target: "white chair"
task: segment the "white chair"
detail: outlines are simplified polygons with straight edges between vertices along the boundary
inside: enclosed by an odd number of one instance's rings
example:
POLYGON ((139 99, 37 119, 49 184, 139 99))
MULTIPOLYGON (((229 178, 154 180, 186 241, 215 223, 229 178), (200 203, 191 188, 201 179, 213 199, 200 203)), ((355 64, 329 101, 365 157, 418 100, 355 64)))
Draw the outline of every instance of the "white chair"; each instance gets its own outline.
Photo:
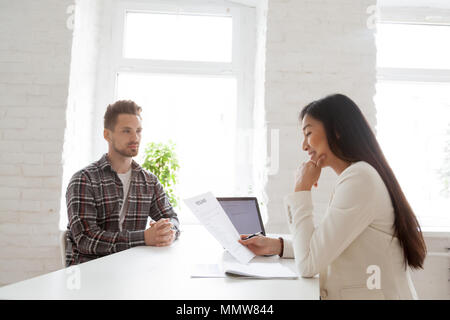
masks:
POLYGON ((66 266, 66 238, 68 231, 66 230, 64 231, 62 231, 60 235, 60 250, 62 266, 64 269, 66 266))

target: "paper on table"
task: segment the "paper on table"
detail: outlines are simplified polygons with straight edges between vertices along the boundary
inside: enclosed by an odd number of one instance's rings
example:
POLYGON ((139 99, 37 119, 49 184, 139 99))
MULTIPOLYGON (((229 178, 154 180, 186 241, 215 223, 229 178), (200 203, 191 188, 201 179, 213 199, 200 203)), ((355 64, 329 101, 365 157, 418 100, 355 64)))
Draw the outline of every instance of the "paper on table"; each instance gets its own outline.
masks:
POLYGON ((184 200, 184 201, 194 214, 205 227, 219 242, 235 259, 244 264, 248 263, 255 255, 247 248, 238 242, 240 237, 239 234, 227 215, 217 200, 211 192, 209 192, 184 200))
POLYGON ((260 263, 255 263, 253 262, 246 265, 235 263, 224 263, 223 268, 226 275, 249 278, 276 279, 297 279, 298 275, 285 266, 278 262, 260 263))
POLYGON ((225 272, 219 264, 196 264, 192 266, 191 273, 191 278, 225 278, 226 276, 225 272))
POLYGON ((298 275, 285 266, 278 262, 251 262, 246 265, 235 262, 228 262, 221 265, 217 264, 197 264, 192 266, 191 273, 191 278, 224 278, 228 276, 243 278, 268 279, 297 279, 298 275))
POLYGON ((274 279, 297 279, 298 275, 289 268, 281 263, 279 258, 277 256, 267 257, 259 256, 252 260, 249 264, 245 265, 237 263, 227 252, 223 253, 221 267, 225 275, 229 276, 245 278, 274 279))

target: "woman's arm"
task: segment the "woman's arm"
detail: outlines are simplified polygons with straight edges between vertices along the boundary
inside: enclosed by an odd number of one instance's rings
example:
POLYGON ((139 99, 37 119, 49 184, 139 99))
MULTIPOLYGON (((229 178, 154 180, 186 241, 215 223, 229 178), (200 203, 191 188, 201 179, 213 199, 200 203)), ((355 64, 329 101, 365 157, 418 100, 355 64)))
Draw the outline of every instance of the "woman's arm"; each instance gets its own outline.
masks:
POLYGON ((285 197, 285 206, 288 217, 288 224, 293 237, 292 242, 297 267, 302 277, 312 277, 317 274, 330 264, 363 232, 373 220, 376 211, 371 202, 376 186, 374 178, 370 173, 363 170, 355 170, 348 173, 336 186, 334 197, 323 220, 316 229, 313 223, 313 207, 310 191, 301 191, 290 194, 285 197))

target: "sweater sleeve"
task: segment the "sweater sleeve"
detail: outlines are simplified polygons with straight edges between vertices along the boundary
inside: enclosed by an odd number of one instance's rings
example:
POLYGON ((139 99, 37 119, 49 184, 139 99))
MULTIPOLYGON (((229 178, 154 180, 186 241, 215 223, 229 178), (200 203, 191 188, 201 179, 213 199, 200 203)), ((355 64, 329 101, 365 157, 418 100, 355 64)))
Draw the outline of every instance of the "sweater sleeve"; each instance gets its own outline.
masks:
POLYGON ((292 245, 298 271, 304 277, 312 277, 320 272, 337 258, 369 225, 373 221, 375 209, 370 205, 375 185, 373 177, 364 171, 353 170, 340 180, 336 186, 334 196, 321 223, 315 228, 313 222, 313 205, 310 191, 301 191, 287 195, 284 200, 288 221, 289 228, 292 234, 292 245))
POLYGON ((285 237, 283 237, 283 253, 282 258, 294 258, 294 253, 293 249, 292 240, 285 237))
POLYGON ((180 225, 179 221, 178 216, 171 204, 168 196, 165 192, 162 185, 159 181, 156 176, 153 176, 155 180, 154 192, 154 196, 152 202, 150 210, 150 216, 153 220, 157 221, 162 218, 169 218, 173 225, 173 229, 175 232, 175 240, 180 236, 180 225))

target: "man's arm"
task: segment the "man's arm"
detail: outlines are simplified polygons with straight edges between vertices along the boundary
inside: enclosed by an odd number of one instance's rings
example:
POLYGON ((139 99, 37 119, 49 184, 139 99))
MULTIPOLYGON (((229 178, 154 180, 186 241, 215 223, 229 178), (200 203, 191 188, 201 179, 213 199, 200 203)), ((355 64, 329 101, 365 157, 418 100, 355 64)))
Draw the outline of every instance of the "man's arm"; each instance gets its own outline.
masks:
POLYGON ((130 231, 124 230, 120 232, 112 232, 101 229, 97 224, 97 211, 95 206, 94 193, 89 179, 84 172, 78 172, 72 178, 67 189, 66 196, 66 200, 69 226, 78 250, 82 254, 103 256, 127 249, 134 246, 145 245, 144 236, 144 230, 136 231, 130 231))
POLYGON ((176 232, 175 237, 175 241, 179 237, 180 233, 179 225, 179 221, 176 213, 170 203, 168 197, 163 188, 163 187, 156 177, 155 175, 154 177, 156 181, 154 188, 154 197, 153 197, 149 215, 153 220, 157 221, 162 218, 168 218, 173 225, 173 228, 176 232))

